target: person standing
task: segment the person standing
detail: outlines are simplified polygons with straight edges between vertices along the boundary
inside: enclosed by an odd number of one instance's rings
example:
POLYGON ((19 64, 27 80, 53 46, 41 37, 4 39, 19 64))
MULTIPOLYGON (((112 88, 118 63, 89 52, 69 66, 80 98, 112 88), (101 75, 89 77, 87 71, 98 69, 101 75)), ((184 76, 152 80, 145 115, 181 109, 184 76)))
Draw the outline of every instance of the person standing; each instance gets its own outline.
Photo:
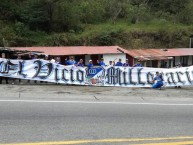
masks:
POLYGON ((109 61, 109 65, 107 66, 115 66, 115 63, 113 61, 109 61))
POLYGON ((78 67, 84 67, 83 60, 84 59, 80 59, 78 63, 75 65, 78 67))
MULTIPOLYGON (((0 83, 1 85, 4 78, 6 82, 6 84, 9 84, 8 79, 8 77, 4 77, 0 76, 0 83)), ((1 58, 7 59, 6 58, 6 57, 5 53, 2 53, 0 57, 1 58)))
MULTIPOLYGON (((38 55, 34 53, 33 55, 30 51, 29 58, 29 60, 33 60, 38 59, 38 55)), ((37 80, 34 80, 35 85, 37 82, 37 80)), ((30 80, 29 80, 26 82, 30 83, 30 80)))
POLYGON ((142 65, 140 60, 138 60, 136 64, 133 65, 133 67, 142 67, 142 65))
POLYGON ((43 59, 47 61, 49 61, 49 59, 48 55, 45 55, 43 59))
POLYGON ((93 67, 93 63, 92 60, 89 60, 89 64, 88 62, 86 72, 89 77, 90 77, 89 74, 89 70, 93 67))
MULTIPOLYGON (((43 60, 48 61, 50 62, 49 57, 48 55, 45 55, 43 59, 43 60)), ((46 81, 44 81, 44 83, 49 83, 46 81)), ((40 83, 43 83, 43 81, 40 81, 40 83)))
POLYGON ((87 66, 88 70, 89 69, 94 66, 93 65, 93 64, 92 60, 89 60, 89 62, 87 66))
POLYGON ((61 64, 61 58, 60 57, 56 57, 56 59, 55 63, 60 64, 61 64))
POLYGON ((69 61, 68 59, 67 61, 67 57, 65 60, 65 64, 68 65, 75 65, 76 64, 76 60, 75 62, 74 57, 71 56, 69 61))
POLYGON ((118 59, 120 60, 114 65, 117 66, 123 66, 122 59, 118 59))
POLYGON ((30 52, 28 55, 28 59, 31 60, 35 59, 34 58, 34 55, 30 52))
MULTIPOLYGON (((180 61, 176 67, 177 68, 183 67, 182 66, 181 64, 180 61)), ((175 88, 181 88, 181 86, 175 86, 175 88)))
MULTIPOLYGON (((17 60, 21 60, 21 56, 19 55, 17 55, 17 60)), ((14 85, 16 80, 17 79, 13 79, 12 85, 14 85)), ((22 84, 21 79, 18 79, 20 84, 22 84)))
POLYGON ((129 67, 129 65, 130 67, 129 62, 127 58, 126 61, 123 65, 125 67, 129 67))
POLYGON ((55 63, 57 61, 53 58, 55 57, 51 57, 51 58, 50 62, 53 63, 55 63))
POLYGON ((100 67, 101 66, 105 66, 104 59, 102 57, 100 61, 98 59, 97 62, 100 67))

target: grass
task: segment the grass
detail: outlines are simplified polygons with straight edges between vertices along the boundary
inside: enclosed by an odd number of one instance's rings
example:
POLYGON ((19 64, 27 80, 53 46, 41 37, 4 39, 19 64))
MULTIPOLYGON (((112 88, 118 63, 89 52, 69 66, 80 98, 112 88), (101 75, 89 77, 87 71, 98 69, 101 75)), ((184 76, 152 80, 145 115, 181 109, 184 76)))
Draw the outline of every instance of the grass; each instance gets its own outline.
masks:
MULTIPOLYGON (((153 20, 153 21, 145 23, 129 24, 123 21, 119 21, 115 24, 112 24, 112 22, 108 22, 99 24, 87 24, 83 25, 83 31, 78 33, 67 33, 69 41, 73 41, 78 40, 82 41, 83 40, 88 40, 93 39, 102 35, 107 35, 111 32, 120 33, 118 32, 128 33, 132 32, 139 33, 157 33, 164 32, 172 36, 173 34, 171 33, 180 33, 181 36, 182 34, 181 33, 184 33, 184 35, 190 35, 188 34, 193 32, 193 25, 189 25, 189 26, 181 24, 174 24, 170 22, 162 20, 153 20)), ((38 34, 34 39, 37 43, 39 45, 43 45, 45 44, 45 40, 51 37, 52 35, 53 34, 47 35, 49 34, 39 33, 38 34)))
MULTIPOLYGON (((64 32, 58 33, 58 35, 62 34, 66 34, 63 36, 66 36, 67 42, 72 42, 68 44, 70 45, 75 42, 75 44, 72 45, 83 45, 84 41, 89 41, 102 36, 107 36, 112 32, 116 34, 120 34, 119 37, 114 39, 120 39, 116 42, 120 42, 124 43, 126 41, 131 41, 129 40, 124 40, 124 42, 122 42, 122 37, 128 37, 124 35, 127 34, 127 35, 131 33, 143 35, 146 35, 146 37, 155 37, 151 35, 157 34, 156 35, 161 33, 164 35, 168 35, 169 37, 179 37, 178 44, 180 40, 181 41, 186 41, 187 37, 189 37, 192 33, 193 35, 193 25, 175 24, 165 20, 152 20, 152 21, 134 24, 131 24, 124 21, 117 21, 114 25, 112 22, 108 22, 99 24, 88 24, 82 25, 83 31, 77 33, 72 31, 73 32, 64 32), (76 43, 77 41, 79 43, 77 44, 76 43)), ((49 34, 45 32, 38 31, 36 32, 30 31, 30 35, 26 37, 31 40, 32 40, 32 44, 30 45, 37 46, 47 46, 49 41, 52 40, 53 36, 57 33, 53 33, 49 34)), ((97 45, 96 41, 92 41, 92 45, 97 45)), ((128 39, 136 39, 135 37, 131 35, 132 36, 128 39)), ((128 44, 116 44, 119 45, 128 45, 131 43, 126 43, 128 44)), ((182 45, 186 44, 188 42, 182 42, 181 46, 182 45)), ((159 43, 169 43, 163 41, 159 43)), ((178 45, 176 42, 176 47, 178 47, 178 45)), ((163 44, 163 46, 167 45, 168 44, 163 44)), ((141 40, 145 42, 147 40, 141 40)), ((142 39, 144 38, 140 38, 138 39, 142 39)))
POLYGON ((81 36, 93 34, 96 34, 107 31, 115 31, 122 30, 126 32, 137 31, 154 32, 158 32, 160 30, 165 30, 171 32, 173 32, 180 29, 181 30, 193 29, 193 25, 189 25, 189 26, 181 24, 175 24, 168 22, 161 22, 151 21, 153 22, 143 23, 133 24, 129 24, 122 22, 118 22, 115 24, 109 23, 111 22, 95 25, 85 25, 85 30, 81 35, 81 36))

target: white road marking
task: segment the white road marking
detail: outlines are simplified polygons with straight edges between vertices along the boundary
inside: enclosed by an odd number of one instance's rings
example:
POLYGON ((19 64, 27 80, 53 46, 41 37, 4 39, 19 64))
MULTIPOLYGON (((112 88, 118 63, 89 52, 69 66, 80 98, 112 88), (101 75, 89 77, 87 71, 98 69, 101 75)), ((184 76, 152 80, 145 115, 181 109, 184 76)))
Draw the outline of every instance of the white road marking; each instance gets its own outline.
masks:
POLYGON ((0 100, 0 102, 14 102, 29 103, 64 103, 79 104, 110 104, 114 105, 112 104, 125 105, 148 105, 163 106, 193 106, 193 104, 186 104, 170 103, 141 103, 125 102, 102 102, 98 101, 100 102, 84 101, 59 101, 43 100, 0 100))

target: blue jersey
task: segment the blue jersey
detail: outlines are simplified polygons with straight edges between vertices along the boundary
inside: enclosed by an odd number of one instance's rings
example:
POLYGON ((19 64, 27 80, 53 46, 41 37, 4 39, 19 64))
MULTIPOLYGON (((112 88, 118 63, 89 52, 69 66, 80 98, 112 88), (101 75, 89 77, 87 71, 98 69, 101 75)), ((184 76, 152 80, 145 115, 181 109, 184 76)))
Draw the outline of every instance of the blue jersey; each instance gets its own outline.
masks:
POLYGON ((79 67, 83 67, 85 66, 81 63, 78 63, 77 66, 79 67))
POLYGON ((90 63, 86 66, 89 68, 93 67, 93 64, 90 63))
POLYGON ((118 62, 114 65, 117 66, 123 66, 122 62, 118 62))
POLYGON ((123 66, 125 67, 129 67, 129 63, 124 63, 123 66))
POLYGON ((161 75, 157 75, 159 76, 155 76, 154 79, 155 80, 159 82, 162 82, 163 80, 161 75))
POLYGON ((66 60, 66 65, 75 65, 76 63, 76 61, 72 60, 68 60, 67 62, 66 60))
POLYGON ((132 67, 142 67, 142 64, 136 64, 132 67))
POLYGON ((98 66, 105 66, 105 63, 102 61, 101 60, 98 64, 100 65, 98 66))

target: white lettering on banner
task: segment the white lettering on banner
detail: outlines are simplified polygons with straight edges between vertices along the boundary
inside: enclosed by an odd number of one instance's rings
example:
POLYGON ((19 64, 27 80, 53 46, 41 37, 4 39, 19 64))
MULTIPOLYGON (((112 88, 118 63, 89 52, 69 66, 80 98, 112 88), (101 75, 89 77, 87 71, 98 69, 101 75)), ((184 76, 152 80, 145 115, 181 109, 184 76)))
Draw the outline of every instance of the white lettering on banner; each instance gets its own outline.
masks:
POLYGON ((96 74, 96 69, 91 69, 93 68, 89 69, 89 74, 93 74, 91 75, 96 74))
POLYGON ((114 67, 110 66, 108 67, 104 67, 101 71, 97 72, 97 69, 89 69, 88 75, 86 72, 86 68, 71 66, 65 66, 54 63, 47 61, 38 59, 34 60, 9 60, 0 58, 0 76, 14 78, 26 79, 31 80, 35 80, 59 83, 64 84, 90 85, 109 86, 137 87, 151 87, 154 76, 157 71, 161 73, 164 80, 166 86, 174 86, 178 85, 182 86, 187 85, 193 85, 193 66, 187 67, 176 68, 166 69, 157 68, 135 67, 137 68, 129 67, 114 67))

